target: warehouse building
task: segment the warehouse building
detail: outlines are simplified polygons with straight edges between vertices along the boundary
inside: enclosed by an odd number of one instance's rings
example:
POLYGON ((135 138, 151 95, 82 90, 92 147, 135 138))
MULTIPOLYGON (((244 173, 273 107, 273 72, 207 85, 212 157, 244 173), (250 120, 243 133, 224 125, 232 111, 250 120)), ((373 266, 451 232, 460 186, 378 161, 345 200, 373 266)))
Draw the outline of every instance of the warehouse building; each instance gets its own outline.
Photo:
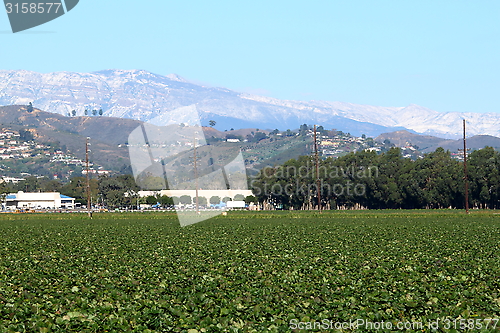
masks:
POLYGON ((75 199, 61 194, 58 192, 44 192, 36 193, 38 192, 31 193, 19 191, 19 192, 6 195, 5 205, 7 209, 21 209, 25 208, 36 209, 60 209, 62 208, 73 209, 75 205, 75 199))

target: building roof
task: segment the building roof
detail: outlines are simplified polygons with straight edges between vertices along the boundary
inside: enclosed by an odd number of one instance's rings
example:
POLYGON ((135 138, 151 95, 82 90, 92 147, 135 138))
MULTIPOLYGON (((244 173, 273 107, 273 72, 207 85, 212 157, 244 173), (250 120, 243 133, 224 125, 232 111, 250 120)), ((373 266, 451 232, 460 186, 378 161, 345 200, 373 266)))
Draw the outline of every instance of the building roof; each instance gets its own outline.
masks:
POLYGON ((74 198, 64 195, 61 194, 57 192, 23 192, 21 191, 17 193, 11 193, 7 195, 6 199, 9 200, 53 200, 57 198, 59 196, 60 199, 70 200, 74 200, 74 198))

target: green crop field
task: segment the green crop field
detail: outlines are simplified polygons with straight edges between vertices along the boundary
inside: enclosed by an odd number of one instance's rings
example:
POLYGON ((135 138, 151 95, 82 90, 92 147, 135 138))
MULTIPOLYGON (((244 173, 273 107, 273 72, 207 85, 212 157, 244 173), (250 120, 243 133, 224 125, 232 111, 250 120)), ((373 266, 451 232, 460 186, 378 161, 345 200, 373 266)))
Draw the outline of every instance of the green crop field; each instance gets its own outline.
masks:
MULTIPOLYGON (((500 323, 494 328, 500 314, 500 215, 492 211, 475 211, 468 215, 454 211, 397 211, 306 212, 234 212, 181 229, 173 213, 97 213, 91 221, 85 215, 57 214, 0 214, 0 332, 296 332, 316 327, 310 331, 327 331, 350 321, 362 320, 378 326, 378 331, 399 331, 398 323, 423 323, 423 328, 414 326, 407 331, 431 331, 430 324, 439 323, 438 331, 499 331, 500 323), (330 327, 313 326, 321 323, 330 327)), ((370 327, 358 327, 357 331, 370 331, 370 327)), ((344 331, 356 330, 352 327, 344 327, 344 331)))

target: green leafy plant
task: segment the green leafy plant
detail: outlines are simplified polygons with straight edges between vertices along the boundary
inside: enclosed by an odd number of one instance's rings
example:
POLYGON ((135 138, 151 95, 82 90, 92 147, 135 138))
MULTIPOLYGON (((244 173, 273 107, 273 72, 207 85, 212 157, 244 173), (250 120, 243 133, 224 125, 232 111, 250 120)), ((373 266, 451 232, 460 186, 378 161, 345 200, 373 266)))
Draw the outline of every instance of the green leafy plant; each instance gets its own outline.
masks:
POLYGON ((341 322, 360 318, 373 321, 420 321, 425 324, 438 318, 500 318, 500 260, 499 255, 500 221, 491 211, 475 211, 470 215, 450 210, 422 211, 392 211, 278 212, 233 212, 184 228, 179 227, 174 213, 97 213, 91 221, 82 214, 2 214, 0 221, 0 332, 15 332, 290 332, 290 320, 319 321, 325 319, 341 322))

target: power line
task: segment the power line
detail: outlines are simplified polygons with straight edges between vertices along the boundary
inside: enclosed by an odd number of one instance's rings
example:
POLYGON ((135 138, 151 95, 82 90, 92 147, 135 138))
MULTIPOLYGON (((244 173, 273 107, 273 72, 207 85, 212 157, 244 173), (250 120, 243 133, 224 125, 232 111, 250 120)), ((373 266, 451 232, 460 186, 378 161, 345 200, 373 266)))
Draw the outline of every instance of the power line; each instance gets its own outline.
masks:
POLYGON ((90 181, 89 160, 89 148, 90 142, 89 144, 90 137, 87 137, 86 140, 86 187, 87 201, 87 205, 88 217, 92 219, 91 201, 90 190, 90 181))
POLYGON ((318 151, 317 138, 317 134, 316 125, 314 125, 314 144, 315 156, 316 176, 317 190, 318 204, 318 208, 320 213, 322 212, 321 201, 320 178, 319 180, 319 162, 318 151))
POLYGON ((464 169, 464 176, 465 206, 465 210, 468 215, 469 212, 469 208, 468 191, 469 193, 468 186, 468 182, 467 161, 467 150, 468 150, 466 146, 466 121, 467 120, 463 119, 463 149, 459 149, 459 151, 463 151, 463 155, 464 163, 463 161, 464 169))

